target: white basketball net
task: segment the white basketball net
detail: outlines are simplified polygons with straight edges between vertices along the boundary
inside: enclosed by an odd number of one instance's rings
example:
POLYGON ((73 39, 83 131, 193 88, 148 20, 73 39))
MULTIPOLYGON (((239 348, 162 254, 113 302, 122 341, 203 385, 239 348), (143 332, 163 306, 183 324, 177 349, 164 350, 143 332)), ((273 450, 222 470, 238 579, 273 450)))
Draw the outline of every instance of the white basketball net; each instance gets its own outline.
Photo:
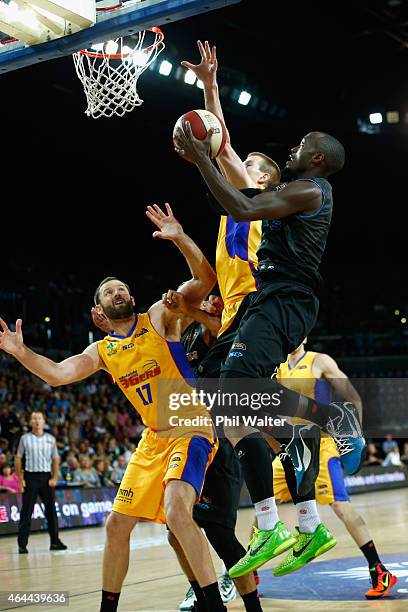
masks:
POLYGON ((137 91, 137 82, 139 77, 157 57, 164 48, 163 35, 159 28, 155 27, 135 34, 125 43, 123 37, 103 43, 96 43, 91 49, 83 50, 73 54, 74 62, 77 74, 83 85, 87 100, 86 114, 96 119, 102 117, 122 116, 126 113, 133 111, 136 106, 140 106, 143 102, 137 91), (155 36, 154 41, 148 47, 143 47, 145 38, 147 32, 152 32, 155 36))

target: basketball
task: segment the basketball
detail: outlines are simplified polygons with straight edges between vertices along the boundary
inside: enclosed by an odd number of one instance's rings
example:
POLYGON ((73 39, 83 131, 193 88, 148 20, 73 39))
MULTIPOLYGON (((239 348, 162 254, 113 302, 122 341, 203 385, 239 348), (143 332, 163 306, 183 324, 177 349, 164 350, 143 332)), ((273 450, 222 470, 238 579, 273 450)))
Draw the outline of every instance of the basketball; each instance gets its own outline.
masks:
MULTIPOLYGON (((187 121, 190 123, 193 135, 198 139, 203 140, 205 139, 210 128, 214 129, 211 139, 210 155, 212 160, 221 154, 225 146, 227 136, 227 132, 224 123, 214 114, 206 110, 193 110, 182 115, 177 121, 174 127, 173 134, 173 142, 177 128, 181 127, 185 132, 185 125, 187 121)), ((190 161, 185 155, 183 155, 183 158, 190 161)))

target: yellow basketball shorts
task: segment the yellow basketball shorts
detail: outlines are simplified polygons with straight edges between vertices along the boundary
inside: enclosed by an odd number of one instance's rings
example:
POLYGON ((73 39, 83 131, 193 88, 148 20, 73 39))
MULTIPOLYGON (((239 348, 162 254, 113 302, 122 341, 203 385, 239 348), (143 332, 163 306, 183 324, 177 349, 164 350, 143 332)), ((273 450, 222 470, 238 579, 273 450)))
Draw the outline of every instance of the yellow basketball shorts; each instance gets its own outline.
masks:
MULTIPOLYGON (((318 477, 315 484, 316 501, 321 504, 331 504, 337 501, 350 501, 345 485, 344 476, 337 448, 332 438, 322 438, 320 445, 320 467, 318 477)), ((277 501, 288 501, 292 499, 286 482, 284 470, 281 462, 277 456, 273 462, 273 477, 274 493, 277 501)))
POLYGON ((212 441, 200 436, 173 438, 160 437, 155 431, 148 428, 143 431, 141 440, 131 458, 122 480, 113 505, 113 510, 119 513, 159 523, 166 524, 164 509, 164 491, 168 480, 179 480, 190 483, 196 491, 198 501, 203 487, 206 471, 215 456, 218 446, 218 440, 212 441))
POLYGON ((222 313, 221 326, 216 337, 220 337, 230 326, 234 320, 241 304, 244 296, 231 303, 224 303, 224 308, 222 313))

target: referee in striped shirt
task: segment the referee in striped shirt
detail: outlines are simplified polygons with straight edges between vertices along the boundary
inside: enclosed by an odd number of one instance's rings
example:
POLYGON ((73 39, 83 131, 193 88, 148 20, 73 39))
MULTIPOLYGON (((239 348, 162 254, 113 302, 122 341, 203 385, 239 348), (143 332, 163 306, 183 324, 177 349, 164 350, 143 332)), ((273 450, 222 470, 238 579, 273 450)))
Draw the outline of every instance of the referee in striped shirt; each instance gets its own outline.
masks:
POLYGON ((23 502, 20 514, 20 519, 18 535, 19 554, 28 554, 27 546, 31 523, 31 518, 36 500, 38 495, 44 504, 48 531, 51 539, 50 550, 64 550, 68 547, 59 540, 58 531, 58 521, 55 506, 54 488, 58 478, 59 458, 55 437, 44 432, 45 420, 43 413, 39 411, 33 411, 30 418, 30 424, 32 431, 22 436, 20 440, 15 461, 16 472, 19 477, 23 493, 23 502), (25 467, 23 472, 22 463, 23 456, 25 460, 25 467))

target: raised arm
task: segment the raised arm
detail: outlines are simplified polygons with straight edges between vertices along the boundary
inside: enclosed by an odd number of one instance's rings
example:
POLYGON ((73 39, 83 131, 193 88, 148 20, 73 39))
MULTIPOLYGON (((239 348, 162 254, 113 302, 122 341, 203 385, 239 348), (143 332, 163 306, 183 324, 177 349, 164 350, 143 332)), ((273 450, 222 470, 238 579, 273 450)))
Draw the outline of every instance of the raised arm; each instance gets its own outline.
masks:
POLYGON ((288 185, 281 185, 279 190, 264 192, 252 198, 247 197, 236 188, 225 180, 212 163, 209 157, 209 143, 211 135, 211 130, 205 140, 197 140, 192 133, 190 124, 186 122, 186 132, 179 128, 175 134, 176 149, 179 154, 187 153, 188 157, 197 165, 208 187, 215 198, 224 209, 232 216, 235 221, 245 221, 283 218, 295 214, 310 214, 319 209, 322 203, 322 192, 314 182, 298 180, 288 185))
POLYGON ((16 331, 12 332, 4 321, 0 318, 0 349, 12 355, 28 370, 52 386, 58 386, 67 384, 81 380, 86 378, 100 369, 104 369, 103 363, 99 356, 96 343, 91 345, 81 354, 70 357, 61 362, 57 363, 46 357, 38 354, 31 350, 24 344, 22 330, 22 322, 19 318, 16 323, 16 331))
POLYGON ((211 290, 216 282, 216 273, 197 244, 184 232, 181 225, 174 216, 170 205, 165 203, 167 215, 156 205, 147 207, 146 215, 160 230, 153 233, 153 237, 172 241, 177 247, 183 255, 189 267, 192 277, 191 279, 182 284, 179 290, 191 304, 198 306, 211 290))
MULTIPOLYGON (((200 55, 200 63, 196 65, 186 61, 182 61, 181 65, 194 72, 197 78, 202 81, 204 88, 205 105, 206 109, 215 114, 225 123, 222 107, 220 102, 217 79, 218 60, 216 54, 216 46, 211 47, 206 40, 204 45, 198 39, 197 44, 200 55)), ((227 142, 230 142, 229 133, 227 137, 227 142)))
POLYGON ((351 402, 356 406, 360 414, 360 419, 362 415, 362 402, 360 396, 345 373, 339 368, 335 360, 327 354, 318 354, 313 363, 313 374, 324 377, 343 400, 351 402))
MULTIPOLYGON (((199 41, 197 41, 201 59, 200 63, 196 65, 186 61, 182 61, 181 64, 195 73, 198 79, 202 81, 204 88, 205 108, 216 115, 226 124, 219 95, 219 90, 217 80, 217 75, 218 63, 215 44, 211 49, 207 40, 204 45, 199 41)), ((224 177, 229 182, 239 189, 254 187, 256 186, 254 182, 249 175, 244 163, 231 145, 229 133, 227 129, 227 139, 225 147, 222 153, 218 156, 216 160, 224 177)))

